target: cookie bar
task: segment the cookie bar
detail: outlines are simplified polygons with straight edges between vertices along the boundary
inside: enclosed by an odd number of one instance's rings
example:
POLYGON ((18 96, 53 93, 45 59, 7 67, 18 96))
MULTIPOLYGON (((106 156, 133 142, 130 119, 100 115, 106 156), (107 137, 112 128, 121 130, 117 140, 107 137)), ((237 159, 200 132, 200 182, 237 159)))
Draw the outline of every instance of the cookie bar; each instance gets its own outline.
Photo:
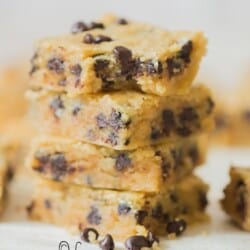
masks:
MULTIPOLYGON (((32 219, 55 224, 67 227, 73 232, 77 232, 89 227, 93 227, 102 235, 109 233, 117 240, 124 240, 130 236, 150 230, 153 233, 161 235, 167 234, 166 229, 168 229, 168 223, 172 223, 177 218, 181 219, 188 223, 192 223, 206 218, 204 211, 207 204, 206 196, 207 186, 201 180, 194 176, 190 176, 176 186, 170 188, 163 193, 154 194, 150 193, 132 192, 121 192, 109 190, 97 190, 82 188, 75 186, 65 186, 60 183, 54 183, 43 180, 38 186, 32 202, 28 209, 28 213, 32 219)), ((184 227, 184 225, 179 225, 177 220, 177 231, 178 225, 184 227)))
POLYGON ((201 86, 191 88, 189 94, 164 97, 143 94, 132 91, 116 92, 109 94, 87 95, 71 98, 62 93, 54 93, 43 91, 31 91, 27 94, 33 102, 34 114, 34 120, 39 122, 39 127, 41 127, 49 133, 56 136, 67 137, 72 139, 113 148, 118 150, 129 149, 160 143, 166 143, 174 140, 181 139, 203 132, 209 131, 213 126, 212 112, 214 105, 207 87, 201 86))
POLYGON ((73 96, 80 94, 88 94, 106 91, 134 89, 139 89, 145 92, 163 96, 170 95, 174 93, 180 93, 187 89, 191 84, 198 70, 201 59, 206 51, 206 39, 202 32, 176 31, 170 31, 150 25, 131 21, 127 21, 120 23, 118 18, 109 16, 104 18, 101 22, 88 24, 80 22, 73 27, 72 34, 56 37, 43 39, 36 44, 35 53, 32 59, 31 74, 31 86, 38 88, 45 88, 56 91, 64 91, 73 96))
POLYGON ((159 192, 163 186, 168 186, 176 180, 191 173, 193 169, 205 161, 206 147, 206 139, 203 135, 198 138, 183 139, 183 141, 170 144, 165 144, 150 146, 129 151, 117 151, 109 148, 97 146, 92 144, 76 142, 66 139, 49 137, 41 138, 35 142, 26 166, 30 167, 42 176, 54 180, 63 182, 69 184, 77 184, 87 187, 108 189, 137 191, 148 192, 159 192))
POLYGON ((221 202, 222 206, 224 210, 238 226, 245 230, 250 231, 250 169, 237 167, 231 167, 230 172, 231 181, 224 190, 225 196, 221 202))

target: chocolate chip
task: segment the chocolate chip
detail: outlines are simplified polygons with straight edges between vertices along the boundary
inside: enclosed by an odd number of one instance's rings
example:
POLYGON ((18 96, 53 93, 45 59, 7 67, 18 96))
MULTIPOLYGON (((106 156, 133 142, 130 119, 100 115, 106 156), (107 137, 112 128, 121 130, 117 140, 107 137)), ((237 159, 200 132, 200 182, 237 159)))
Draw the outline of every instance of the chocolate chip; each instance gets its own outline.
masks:
POLYGON ((143 210, 139 210, 135 213, 135 217, 137 224, 142 225, 145 218, 146 217, 148 216, 148 212, 143 210))
POLYGON ((124 25, 128 24, 128 21, 126 19, 122 18, 121 18, 117 20, 117 24, 124 25))
POLYGON ((77 116, 79 112, 81 109, 79 106, 75 106, 72 111, 73 116, 77 116))
POLYGON ((66 174, 67 170, 68 164, 63 153, 56 153, 50 157, 50 165, 51 171, 53 175, 53 179, 55 180, 59 180, 62 176, 66 174))
POLYGON ((112 131, 109 135, 107 141, 106 139, 106 143, 110 143, 112 146, 116 146, 118 144, 118 140, 119 138, 117 134, 113 132, 112 131))
POLYGON ((131 166, 131 160, 128 156, 128 155, 124 153, 121 153, 116 157, 115 168, 117 171, 122 171, 124 170, 130 166, 131 166))
POLYGON ((61 96, 57 96, 55 99, 54 98, 50 104, 50 108, 55 112, 59 109, 63 109, 65 108, 64 105, 63 100, 62 102, 61 96))
POLYGON ((192 41, 188 41, 188 42, 184 44, 179 52, 173 57, 166 60, 168 74, 170 79, 171 78, 174 76, 181 74, 184 70, 186 66, 190 63, 190 55, 192 51, 193 47, 193 45, 192 41))
POLYGON ((99 235, 98 231, 96 229, 92 228, 85 228, 81 234, 81 239, 86 242, 94 242, 98 239, 99 235))
POLYGON ((247 210, 247 205, 245 197, 246 190, 246 186, 244 182, 245 181, 239 180, 236 184, 235 201, 235 205, 237 213, 239 213, 240 217, 244 220, 246 216, 247 210))
POLYGON ((98 209, 96 207, 92 206, 91 209, 91 210, 87 217, 87 221, 91 224, 98 225, 101 223, 102 218, 99 213, 98 209))
POLYGON ((106 128, 108 126, 108 122, 106 116, 102 113, 98 114, 96 117, 97 125, 99 129, 106 128))
POLYGON ((175 219, 175 220, 168 222, 167 225, 166 230, 168 234, 175 234, 177 236, 181 235, 185 230, 187 225, 185 221, 182 219, 175 219))
POLYGON ((193 164, 195 165, 199 163, 199 153, 198 149, 196 145, 194 145, 188 150, 188 154, 191 159, 193 164))
POLYGON ((171 163, 164 158, 162 158, 162 162, 161 166, 162 172, 162 177, 164 181, 169 177, 169 171, 171 168, 171 163))
POLYGON ((121 215, 127 215, 131 210, 131 206, 130 208, 127 204, 123 203, 121 204, 119 204, 118 207, 118 214, 121 215))
POLYGON ((215 104, 213 100, 209 97, 207 99, 208 107, 207 112, 208 114, 212 113, 213 109, 214 111, 215 104))
POLYGON ((161 138, 162 137, 162 133, 159 129, 152 127, 150 137, 152 140, 156 140, 161 138))
POLYGON ((99 243, 99 247, 103 250, 114 250, 115 246, 114 241, 111 235, 109 234, 107 234, 99 243))
POLYGON ((136 66, 135 73, 137 76, 148 75, 161 74, 163 70, 162 65, 163 64, 159 61, 147 60, 149 61, 140 61, 140 59, 137 59, 135 63, 135 68, 136 66))
POLYGON ((110 37, 102 35, 98 35, 95 37, 91 34, 86 34, 83 39, 83 42, 87 44, 98 44, 104 42, 109 42, 113 40, 110 37))
POLYGON ((109 121, 108 122, 110 127, 112 128, 116 131, 122 128, 128 127, 131 121, 130 120, 124 121, 122 119, 122 113, 118 111, 114 110, 113 109, 110 115, 109 121))
POLYGON ((156 219, 161 219, 163 214, 163 208, 161 204, 159 202, 152 210, 152 217, 156 219))
POLYGON ((169 197, 172 202, 177 203, 178 202, 178 198, 176 194, 172 192, 170 192, 169 197))
POLYGON ((203 210, 207 207, 208 203, 207 196, 206 197, 206 192, 202 191, 200 191, 199 194, 199 201, 201 209, 203 210))
POLYGON ((184 123, 188 122, 192 122, 198 119, 198 115, 196 111, 193 107, 185 107, 181 112, 179 115, 180 122, 183 124, 184 123))
POLYGON ((121 46, 117 46, 113 49, 113 53, 117 62, 120 64, 121 68, 121 75, 123 75, 132 74, 134 69, 134 61, 132 57, 132 53, 131 50, 130 50, 125 47, 121 46))
POLYGON ((47 68, 52 71, 54 71, 58 74, 60 74, 64 72, 64 61, 62 59, 58 58, 53 58, 49 60, 47 64, 47 68))
POLYGON ((162 114, 162 118, 163 124, 162 124, 164 132, 167 135, 169 135, 171 131, 175 128, 176 124, 175 121, 174 112, 172 110, 168 109, 164 110, 163 110, 162 114))
POLYGON ((50 209, 52 206, 51 201, 47 199, 44 200, 44 204, 46 208, 46 209, 50 209))
POLYGON ((105 59, 98 59, 95 61, 94 68, 94 69, 96 73, 97 77, 101 77, 103 75, 102 72, 103 70, 107 69, 110 63, 110 61, 105 59))
POLYGON ((183 156, 181 155, 183 155, 182 150, 178 149, 180 150, 175 149, 177 150, 171 150, 171 154, 174 160, 174 169, 176 169, 181 165, 183 156))
POLYGON ((187 127, 184 126, 182 127, 177 128, 176 132, 178 132, 176 133, 183 137, 187 137, 192 134, 192 131, 187 127))
POLYGON ((74 65, 70 68, 70 72, 75 75, 79 77, 82 71, 82 68, 80 64, 76 64, 74 65))
POLYGON ((74 23, 71 29, 71 33, 75 34, 89 30, 89 29, 88 25, 81 21, 78 21, 80 22, 76 22, 75 25, 74 23))
POLYGON ((149 231, 147 235, 147 238, 150 244, 150 246, 151 248, 154 242, 160 243, 159 242, 159 238, 155 236, 152 232, 149 231))
POLYGON ((94 29, 104 29, 105 27, 103 23, 97 22, 91 22, 89 25, 89 30, 94 29))
POLYGON ((151 244, 148 239, 144 236, 140 235, 135 235, 137 236, 132 236, 128 238, 125 242, 125 246, 127 250, 141 250, 143 248, 150 248, 151 246, 151 244))

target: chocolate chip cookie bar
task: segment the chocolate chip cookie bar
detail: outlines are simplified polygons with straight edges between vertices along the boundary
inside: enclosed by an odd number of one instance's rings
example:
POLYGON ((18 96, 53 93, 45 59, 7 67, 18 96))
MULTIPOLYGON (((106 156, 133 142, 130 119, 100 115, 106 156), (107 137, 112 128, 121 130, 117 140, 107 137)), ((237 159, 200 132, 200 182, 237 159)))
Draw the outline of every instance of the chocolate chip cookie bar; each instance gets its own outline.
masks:
POLYGON ((36 193, 28 210, 29 215, 32 219, 55 224, 67 227, 73 232, 83 231, 87 226, 94 228, 102 235, 109 233, 117 240, 123 241, 132 235, 145 233, 148 230, 157 235, 165 235, 169 233, 174 233, 179 234, 185 229, 186 223, 192 223, 206 219, 205 208, 207 204, 206 194, 208 186, 195 176, 190 176, 177 185, 170 188, 161 193, 154 194, 150 193, 134 192, 121 192, 110 190, 96 190, 83 188, 75 186, 66 186, 59 183, 42 180, 37 187, 36 193))
POLYGON ((245 230, 250 231, 250 168, 231 167, 230 172, 231 181, 224 190, 224 194, 225 196, 221 202, 222 206, 224 210, 238 226, 245 230))
POLYGON ((27 161, 27 166, 30 167, 41 176, 49 179, 66 183, 101 189, 107 189, 137 191, 148 192, 160 192, 164 186, 169 186, 175 181, 191 173, 193 169, 205 161, 206 147, 206 137, 200 136, 201 137, 185 139, 179 142, 168 144, 163 144, 139 148, 136 150, 118 151, 108 148, 87 143, 75 142, 67 139, 48 137, 38 139, 34 144, 27 161))
POLYGON ((30 91, 28 95, 33 102, 34 114, 38 115, 32 119, 39 121, 39 125, 43 130, 52 135, 69 138, 94 144, 101 145, 119 150, 132 149, 153 144, 168 143, 171 141, 185 138, 189 136, 209 131, 213 126, 213 109, 214 105, 210 93, 206 87, 200 85, 190 89, 189 93, 185 95, 177 95, 166 97, 148 95, 132 91, 116 92, 110 94, 84 95, 72 98, 62 93, 54 93, 43 91, 30 91))
POLYGON ((44 39, 40 41, 36 44, 35 53, 32 59, 31 73, 31 86, 38 88, 46 88, 50 90, 67 92, 70 96, 75 96, 79 94, 88 94, 106 91, 134 89, 138 89, 144 92, 164 96, 182 92, 190 86, 198 70, 201 59, 206 51, 206 39, 202 32, 176 31, 170 31, 150 25, 137 22, 123 20, 121 23, 119 18, 110 16, 105 18, 100 22, 93 22, 89 24, 82 22, 76 23, 72 30, 72 34, 56 37, 44 39))

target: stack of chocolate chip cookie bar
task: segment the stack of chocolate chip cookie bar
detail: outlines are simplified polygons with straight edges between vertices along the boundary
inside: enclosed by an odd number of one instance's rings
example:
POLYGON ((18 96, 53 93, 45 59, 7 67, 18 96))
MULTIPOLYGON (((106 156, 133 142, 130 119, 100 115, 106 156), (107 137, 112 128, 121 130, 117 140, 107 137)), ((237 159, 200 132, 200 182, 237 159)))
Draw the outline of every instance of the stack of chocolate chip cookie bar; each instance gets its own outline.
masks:
POLYGON ((205 210, 207 203, 206 195, 208 186, 193 174, 193 170, 205 161, 206 149, 205 135, 213 126, 213 103, 210 92, 204 85, 193 86, 192 82, 198 70, 201 59, 206 51, 206 40, 201 32, 173 32, 146 24, 120 19, 114 16, 107 16, 96 22, 89 23, 79 22, 73 26, 71 34, 42 40, 37 43, 32 63, 29 96, 37 127, 41 128, 41 135, 34 139, 32 148, 26 163, 39 176, 33 200, 29 207, 30 216, 34 219, 67 227, 74 231, 82 231, 87 228, 93 228, 103 235, 109 233, 117 240, 124 240, 130 236, 138 234, 145 235, 149 231, 158 235, 180 235, 184 230, 186 225, 206 218, 205 210))

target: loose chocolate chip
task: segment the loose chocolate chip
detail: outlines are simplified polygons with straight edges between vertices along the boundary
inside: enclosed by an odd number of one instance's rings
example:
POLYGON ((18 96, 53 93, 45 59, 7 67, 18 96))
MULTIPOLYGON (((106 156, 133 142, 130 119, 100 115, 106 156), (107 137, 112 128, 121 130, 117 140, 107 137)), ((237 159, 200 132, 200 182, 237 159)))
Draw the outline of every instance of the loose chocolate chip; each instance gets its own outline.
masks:
POLYGON ((195 165, 199 163, 199 153, 198 149, 196 145, 194 145, 188 150, 188 154, 191 159, 193 164, 195 165))
POLYGON ((125 47, 121 46, 117 46, 113 49, 113 53, 117 62, 120 64, 121 68, 121 75, 133 74, 132 73, 132 72, 134 68, 134 61, 132 57, 132 53, 131 50, 130 50, 125 47))
POLYGON ((161 204, 159 202, 152 210, 152 217, 156 219, 161 219, 163 214, 163 209, 161 204))
POLYGON ((125 246, 127 250, 141 250, 143 248, 150 248, 151 246, 150 242, 149 241, 145 236, 139 235, 135 235, 137 236, 132 236, 128 238, 125 242, 125 246))
POLYGON ((206 192, 202 191, 200 191, 199 194, 199 200, 201 209, 203 210, 207 207, 208 203, 207 196, 206 197, 206 192))
POLYGON ((175 128, 176 124, 175 121, 174 112, 172 110, 168 109, 164 110, 163 110, 162 114, 162 118, 163 124, 162 124, 164 132, 167 135, 169 135, 171 131, 175 128))
POLYGON ((93 228, 85 228, 81 234, 81 239, 86 242, 93 242, 97 240, 99 236, 99 234, 97 230, 93 228))
POLYGON ((86 31, 90 28, 84 23, 85 22, 80 21, 78 22, 77 22, 74 24, 73 25, 71 29, 71 33, 75 34, 86 31))
POLYGON ((107 234, 99 243, 100 248, 103 250, 114 250, 115 246, 114 241, 111 235, 109 234, 107 234))
POLYGON ((121 18, 117 20, 117 24, 124 25, 128 24, 128 21, 126 19, 122 18, 121 18))
POLYGON ((187 137, 192 134, 192 131, 187 127, 184 126, 182 127, 177 128, 176 132, 178 132, 176 133, 183 137, 187 137))
POLYGON ((119 204, 118 209, 118 214, 121 215, 127 215, 131 210, 131 206, 130 208, 127 204, 123 203, 121 204, 119 204))
POLYGON ((117 171, 122 171, 131 166, 131 160, 128 156, 128 155, 124 153, 121 153, 116 157, 115 168, 117 171))
POLYGON ((103 24, 99 22, 91 22, 89 25, 89 30, 94 29, 104 29, 105 28, 104 24, 103 24))
POLYGON ((47 64, 47 68, 52 71, 54 71, 58 74, 60 74, 64 72, 64 61, 62 59, 58 58, 53 58, 49 60, 47 64))
POLYGON ((96 117, 97 125, 99 129, 106 128, 108 126, 108 122, 106 116, 102 113, 98 114, 96 117))
POLYGON ((160 243, 159 242, 159 238, 155 236, 152 232, 149 231, 147 235, 147 238, 150 244, 150 246, 151 248, 154 242, 160 243))
POLYGON ((181 112, 179 115, 180 122, 183 124, 184 123, 188 122, 192 122, 198 119, 198 115, 196 111, 193 107, 185 107, 181 112))
POLYGON ((167 225, 166 230, 168 234, 175 234, 177 236, 181 235, 185 230, 187 225, 185 221, 182 219, 175 219, 175 220, 168 222, 167 225))
POLYGON ((147 75, 160 74, 161 74, 163 70, 162 65, 163 64, 159 61, 147 60, 149 61, 143 61, 143 62, 139 59, 138 58, 135 62, 135 73, 137 76, 141 76, 145 74, 147 75))
POLYGON ((156 140, 162 137, 162 133, 159 129, 152 127, 150 137, 152 140, 156 140))
POLYGON ((46 208, 46 209, 50 209, 52 206, 51 201, 47 199, 44 200, 44 204, 46 208))
POLYGON ((70 68, 70 72, 75 75, 79 77, 82 71, 82 68, 80 64, 76 64, 74 65, 70 68))
POLYGON ((84 37, 83 42, 87 44, 98 44, 104 42, 109 42, 113 40, 110 37, 102 35, 99 35, 95 37, 91 34, 86 34, 84 37))
POLYGON ((135 213, 135 217, 137 224, 142 225, 144 220, 147 215, 148 217, 148 212, 143 210, 139 210, 135 213))
POLYGON ((98 209, 96 207, 92 206, 91 209, 91 210, 87 217, 87 221, 91 224, 98 225, 101 223, 102 218, 99 213, 98 209))

